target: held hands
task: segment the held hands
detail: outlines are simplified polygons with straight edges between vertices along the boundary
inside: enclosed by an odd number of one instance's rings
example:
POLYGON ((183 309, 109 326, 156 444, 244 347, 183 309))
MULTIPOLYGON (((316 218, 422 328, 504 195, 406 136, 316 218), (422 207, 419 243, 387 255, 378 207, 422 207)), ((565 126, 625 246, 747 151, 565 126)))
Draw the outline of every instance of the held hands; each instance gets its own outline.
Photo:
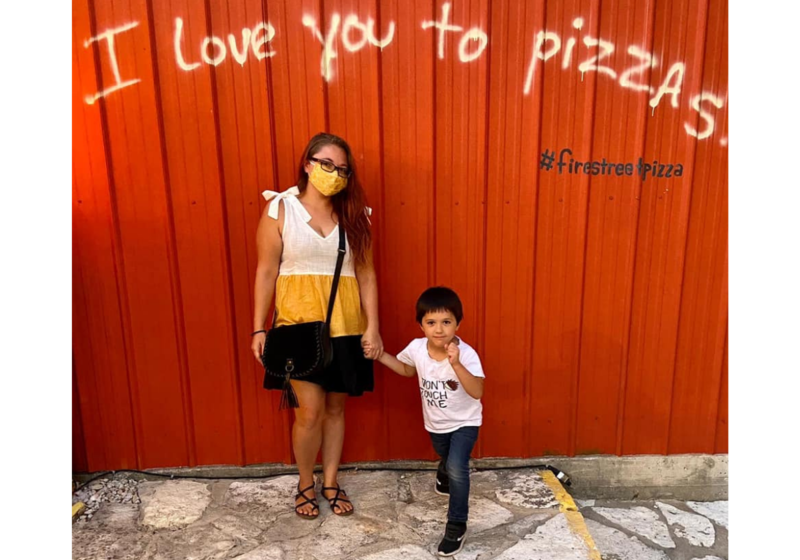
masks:
POLYGON ((383 343, 379 333, 368 329, 362 337, 361 342, 362 349, 363 349, 365 358, 373 360, 378 360, 382 355, 384 351, 383 343))

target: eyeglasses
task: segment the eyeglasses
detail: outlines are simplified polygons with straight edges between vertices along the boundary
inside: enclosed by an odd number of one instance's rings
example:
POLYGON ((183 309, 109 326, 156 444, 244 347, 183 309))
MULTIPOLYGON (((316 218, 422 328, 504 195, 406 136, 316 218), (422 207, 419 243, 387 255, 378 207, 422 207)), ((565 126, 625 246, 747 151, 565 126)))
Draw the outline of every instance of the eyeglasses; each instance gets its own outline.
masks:
POLYGON ((325 172, 332 173, 335 171, 338 173, 339 177, 348 178, 352 175, 352 171, 348 168, 344 167, 338 167, 330 161, 326 160, 319 159, 314 157, 310 157, 309 160, 318 163, 325 172))

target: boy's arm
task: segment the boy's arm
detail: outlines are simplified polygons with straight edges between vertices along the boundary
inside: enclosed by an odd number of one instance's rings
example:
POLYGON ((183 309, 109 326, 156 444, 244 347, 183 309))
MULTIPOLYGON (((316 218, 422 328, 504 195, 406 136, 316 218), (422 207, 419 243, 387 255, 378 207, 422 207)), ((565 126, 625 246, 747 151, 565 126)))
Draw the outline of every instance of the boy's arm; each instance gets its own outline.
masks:
POLYGON ((448 358, 464 390, 473 398, 478 400, 482 397, 484 390, 484 378, 472 375, 466 367, 460 362, 460 351, 457 344, 450 342, 447 348, 448 358))
POLYGON ((394 356, 385 351, 378 360, 381 363, 399 375, 406 377, 412 377, 416 376, 416 368, 403 363, 394 356))
POLYGON ((463 388, 471 397, 478 400, 482 397, 484 389, 484 378, 472 375, 461 363, 453 364, 453 368, 456 373, 463 388))

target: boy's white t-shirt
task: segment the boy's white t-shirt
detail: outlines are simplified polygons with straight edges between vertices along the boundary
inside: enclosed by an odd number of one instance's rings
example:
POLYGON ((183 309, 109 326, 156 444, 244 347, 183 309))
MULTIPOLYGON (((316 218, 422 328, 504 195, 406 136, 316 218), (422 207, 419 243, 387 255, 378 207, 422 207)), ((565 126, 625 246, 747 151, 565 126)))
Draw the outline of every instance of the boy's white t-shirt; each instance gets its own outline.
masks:
MULTIPOLYGON (((466 426, 480 426, 482 422, 482 403, 466 393, 447 357, 441 361, 434 360, 428 353, 426 337, 412 341, 396 358, 403 363, 415 367, 417 371, 425 426, 426 430, 433 433, 448 433, 466 426)), ((477 352, 460 338, 460 362, 473 376, 486 378, 477 352)))

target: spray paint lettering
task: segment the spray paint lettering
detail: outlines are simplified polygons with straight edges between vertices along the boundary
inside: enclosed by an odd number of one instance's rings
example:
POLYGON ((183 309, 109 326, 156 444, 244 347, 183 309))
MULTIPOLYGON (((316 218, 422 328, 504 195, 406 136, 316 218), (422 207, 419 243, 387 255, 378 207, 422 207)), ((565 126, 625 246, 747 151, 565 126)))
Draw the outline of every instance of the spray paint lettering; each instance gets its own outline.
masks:
MULTIPOLYGON (((662 78, 652 78, 652 72, 662 64, 652 53, 637 45, 629 45, 620 50, 611 40, 583 33, 584 19, 578 16, 572 21, 573 36, 563 38, 557 33, 547 30, 536 31, 522 89, 523 95, 531 95, 536 73, 549 61, 557 61, 562 71, 575 71, 583 81, 585 73, 594 72, 602 79, 612 80, 623 89, 648 95, 648 103, 653 113, 666 96, 672 109, 680 108, 686 65, 681 61, 671 62, 662 78), (611 55, 622 49, 632 61, 623 68, 613 68, 611 59, 625 61, 625 55, 611 55)), ((268 22, 260 22, 235 34, 206 36, 197 46, 186 45, 183 19, 175 18, 173 40, 174 53, 177 66, 188 73, 205 65, 218 67, 230 59, 243 67, 249 58, 262 61, 277 54, 270 44, 276 36, 277 30, 268 22)), ((304 15, 301 22, 320 45, 320 74, 327 83, 335 78, 333 61, 341 55, 340 48, 346 53, 357 53, 370 46, 383 50, 392 44, 396 30, 394 21, 386 22, 384 35, 379 37, 374 18, 332 13, 325 30, 313 15, 304 15)), ((459 47, 450 56, 465 64, 479 60, 485 55, 489 42, 489 35, 481 27, 464 28, 452 14, 452 2, 442 2, 437 20, 421 21, 421 29, 435 32, 437 60, 446 60, 446 38, 448 33, 457 34, 459 47)), ((115 46, 117 36, 138 27, 138 21, 110 29, 83 42, 86 49, 94 43, 106 44, 102 53, 109 61, 115 83, 101 92, 85 96, 86 103, 91 104, 113 93, 138 83, 139 79, 121 76, 115 46)), ((725 106, 726 94, 704 91, 688 99, 689 108, 698 114, 702 126, 698 131, 693 123, 683 122, 686 133, 700 140, 710 138, 716 127, 715 113, 725 106)), ((719 141, 722 146, 728 145, 726 138, 719 141)))
POLYGON ((675 63, 669 70, 663 82, 655 96, 649 102, 650 106, 654 108, 657 107, 662 97, 667 94, 671 95, 671 104, 673 108, 679 107, 678 97, 680 94, 683 80, 685 65, 682 63, 675 63), (675 82, 673 85, 673 78, 675 82))
MULTIPOLYGON (((481 28, 474 27, 464 33, 459 43, 459 61, 467 63, 477 59, 482 55, 488 44, 488 35, 481 28), (478 47, 469 53, 469 43, 474 40, 478 42, 478 47)), ((438 31, 438 46, 437 55, 440 60, 444 59, 445 55, 445 33, 449 31, 452 32, 459 32, 464 30, 461 26, 453 25, 449 23, 451 3, 447 2, 442 5, 442 13, 440 21, 426 21, 422 22, 421 26, 423 30, 434 28, 438 31)))
MULTIPOLYGON (((276 55, 275 51, 265 46, 275 37, 275 28, 268 23, 260 22, 252 28, 243 28, 241 32, 241 43, 237 42, 237 37, 233 33, 227 35, 228 45, 222 38, 215 36, 205 37, 199 46, 199 55, 201 60, 208 65, 218 66, 226 60, 229 50, 234 61, 243 66, 247 60, 250 50, 258 61, 276 55)), ((201 66, 201 62, 187 63, 183 50, 183 19, 179 17, 175 19, 174 48, 177 65, 184 71, 193 71, 201 66)))
POLYGON ((366 19, 366 23, 362 23, 357 15, 350 15, 346 17, 340 34, 339 29, 342 19, 340 14, 334 13, 331 17, 327 32, 324 36, 314 17, 310 15, 304 15, 302 19, 303 25, 311 30, 313 35, 322 45, 321 62, 321 74, 326 81, 331 81, 333 74, 331 62, 338 56, 335 42, 338 32, 343 45, 348 52, 355 53, 364 48, 368 43, 382 50, 391 43, 394 37, 395 27, 394 22, 389 23, 387 35, 379 40, 375 34, 375 21, 371 17, 366 19), (360 39, 354 42, 351 40, 354 30, 360 35, 360 39))
POLYGON ((647 91, 652 93, 654 90, 647 84, 635 82, 630 78, 635 75, 641 75, 648 68, 653 68, 657 65, 657 60, 652 54, 641 49, 635 46, 630 46, 627 51, 628 54, 643 61, 641 64, 632 67, 624 71, 621 75, 619 81, 621 87, 631 89, 635 91, 647 91))
MULTIPOLYGON (((684 123, 684 127, 688 134, 695 137, 699 140, 707 139, 714 132, 714 119, 712 114, 700 108, 700 104, 706 100, 719 110, 724 106, 724 100, 708 92, 704 92, 693 97, 690 103, 693 109, 699 113, 700 117, 705 121, 706 125, 705 129, 700 133, 688 123, 684 123)), ((720 143, 725 147, 727 144, 727 139, 722 139, 720 143)))
POLYGON ((90 105, 114 92, 138 83, 142 80, 138 79, 127 80, 123 82, 120 74, 115 47, 115 36, 119 34, 130 30, 138 26, 139 22, 133 22, 111 29, 109 29, 98 35, 89 39, 84 42, 84 47, 87 48, 93 43, 105 40, 111 67, 115 80, 114 85, 92 95, 85 96, 85 102, 90 105))

